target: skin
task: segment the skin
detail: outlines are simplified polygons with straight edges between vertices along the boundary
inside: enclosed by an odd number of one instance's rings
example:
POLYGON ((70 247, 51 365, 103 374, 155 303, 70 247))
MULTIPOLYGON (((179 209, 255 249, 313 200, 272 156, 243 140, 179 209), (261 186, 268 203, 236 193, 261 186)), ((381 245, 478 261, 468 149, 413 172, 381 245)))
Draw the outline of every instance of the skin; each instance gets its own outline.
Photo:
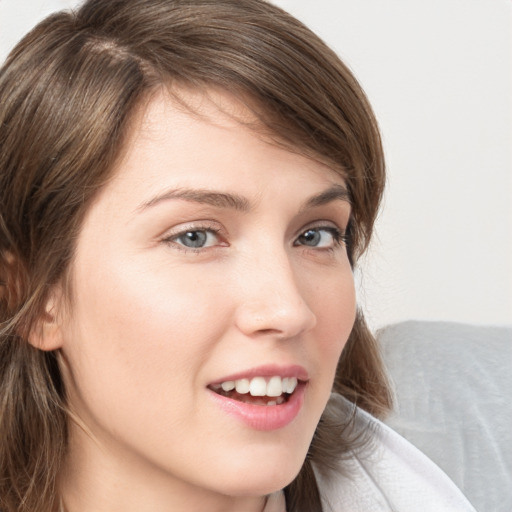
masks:
POLYGON ((227 94, 212 91, 207 95, 184 91, 183 96, 196 114, 178 106, 165 91, 155 95, 137 117, 127 147, 111 179, 89 209, 79 236, 71 269, 72 298, 66 308, 54 293, 53 325, 44 332, 46 348, 60 348, 61 363, 73 416, 70 428, 70 451, 59 484, 66 508, 71 512, 262 511, 266 495, 287 485, 298 473, 331 390, 336 364, 356 317, 353 278, 344 243, 332 234, 345 229, 350 217, 350 203, 338 196, 317 207, 306 203, 334 186, 344 186, 343 177, 320 163, 266 142, 257 132, 241 125, 240 120, 254 121, 251 112, 227 94), (220 409, 210 395, 208 384, 230 374, 265 364, 302 365, 309 375, 302 410, 288 426, 272 431, 257 431, 220 409), (235 194, 244 211, 222 201, 198 202, 196 196, 172 197, 173 191, 187 189, 235 194), (188 249, 180 235, 189 230, 207 238, 204 247, 188 249), (312 228, 314 245, 300 236, 312 228))

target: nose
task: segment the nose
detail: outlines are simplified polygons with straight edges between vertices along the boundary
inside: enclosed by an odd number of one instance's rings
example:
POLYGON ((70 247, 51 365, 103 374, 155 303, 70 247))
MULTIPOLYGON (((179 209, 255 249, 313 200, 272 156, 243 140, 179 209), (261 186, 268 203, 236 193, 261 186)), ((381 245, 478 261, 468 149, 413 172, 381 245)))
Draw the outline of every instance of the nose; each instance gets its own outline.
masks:
POLYGON ((268 335, 281 339, 287 339, 295 337, 314 328, 317 321, 315 313, 308 304, 305 290, 304 283, 299 282, 287 255, 278 255, 274 253, 267 258, 256 258, 250 263, 246 263, 241 270, 239 284, 240 296, 235 320, 239 330, 249 337, 268 335))

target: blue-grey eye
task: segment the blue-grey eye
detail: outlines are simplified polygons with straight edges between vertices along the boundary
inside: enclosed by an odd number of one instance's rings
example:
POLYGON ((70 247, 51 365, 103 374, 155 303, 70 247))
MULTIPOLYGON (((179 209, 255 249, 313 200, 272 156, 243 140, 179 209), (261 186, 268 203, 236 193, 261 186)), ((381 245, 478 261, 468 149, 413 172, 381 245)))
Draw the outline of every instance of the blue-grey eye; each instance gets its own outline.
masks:
POLYGON ((342 236, 338 229, 329 227, 330 228, 310 228, 305 231, 297 238, 296 245, 301 245, 310 247, 323 248, 333 247, 339 243, 342 237, 342 236))
POLYGON ((298 241, 303 245, 312 246, 316 246, 320 243, 321 239, 321 235, 318 229, 309 229, 303 233, 298 237, 298 241))
POLYGON ((182 231, 171 235, 163 239, 163 242, 170 245, 185 250, 189 249, 198 251, 219 245, 220 246, 225 246, 226 244, 219 235, 218 230, 214 228, 201 227, 199 226, 194 229, 185 229, 182 231))
POLYGON ((194 231, 188 231, 182 234, 176 238, 176 241, 186 247, 191 248, 200 248, 205 247, 208 241, 209 232, 202 230, 198 230, 194 231))

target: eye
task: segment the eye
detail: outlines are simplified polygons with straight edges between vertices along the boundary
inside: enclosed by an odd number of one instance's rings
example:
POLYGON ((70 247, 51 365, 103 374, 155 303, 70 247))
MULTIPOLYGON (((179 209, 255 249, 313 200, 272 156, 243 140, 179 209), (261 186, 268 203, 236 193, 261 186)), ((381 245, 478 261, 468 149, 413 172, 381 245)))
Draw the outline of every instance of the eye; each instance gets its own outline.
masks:
POLYGON ((330 227, 318 227, 310 228, 300 234, 294 244, 295 245, 300 245, 308 247, 321 248, 332 248, 337 246, 346 240, 342 232, 337 228, 329 226, 330 227))
POLYGON ((212 229, 192 229, 177 234, 170 237, 165 240, 166 242, 180 245, 188 249, 199 249, 211 247, 219 244, 219 239, 218 232, 212 229))

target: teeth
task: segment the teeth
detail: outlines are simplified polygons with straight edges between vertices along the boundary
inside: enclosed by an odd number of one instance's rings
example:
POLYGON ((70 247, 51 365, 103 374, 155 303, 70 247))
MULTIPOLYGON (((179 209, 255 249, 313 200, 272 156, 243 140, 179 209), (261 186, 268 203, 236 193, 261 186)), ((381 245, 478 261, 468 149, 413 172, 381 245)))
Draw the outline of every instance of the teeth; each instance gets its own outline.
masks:
POLYGON ((221 384, 221 389, 222 387, 223 391, 227 392, 232 390, 235 389, 235 381, 226 381, 221 384))
POLYGON ((249 392, 250 388, 250 383, 249 379, 241 379, 235 381, 235 388, 237 392, 241 394, 245 394, 249 392))
POLYGON ((277 397, 281 395, 283 391, 282 380, 279 376, 275 376, 271 378, 266 386, 266 394, 271 397, 277 397))
POLYGON ((298 382, 297 378, 293 377, 287 379, 287 384, 285 389, 283 385, 283 391, 287 393, 293 393, 298 383, 298 382))
POLYGON ((267 385, 265 379, 262 377, 258 377, 254 378, 250 381, 249 392, 252 396, 265 396, 267 393, 267 385))
MULTIPOLYGON (((253 396, 259 396, 280 397, 284 393, 290 394, 293 393, 298 383, 297 377, 289 377, 282 378, 279 376, 273 376, 267 382, 267 379, 263 377, 255 377, 251 380, 247 379, 241 379, 234 381, 226 381, 221 383, 221 387, 223 391, 227 392, 235 389, 238 394, 245 394, 249 393, 253 396)), ((268 404, 274 405, 273 400, 268 404)), ((276 401, 276 405, 281 402, 276 401)))

